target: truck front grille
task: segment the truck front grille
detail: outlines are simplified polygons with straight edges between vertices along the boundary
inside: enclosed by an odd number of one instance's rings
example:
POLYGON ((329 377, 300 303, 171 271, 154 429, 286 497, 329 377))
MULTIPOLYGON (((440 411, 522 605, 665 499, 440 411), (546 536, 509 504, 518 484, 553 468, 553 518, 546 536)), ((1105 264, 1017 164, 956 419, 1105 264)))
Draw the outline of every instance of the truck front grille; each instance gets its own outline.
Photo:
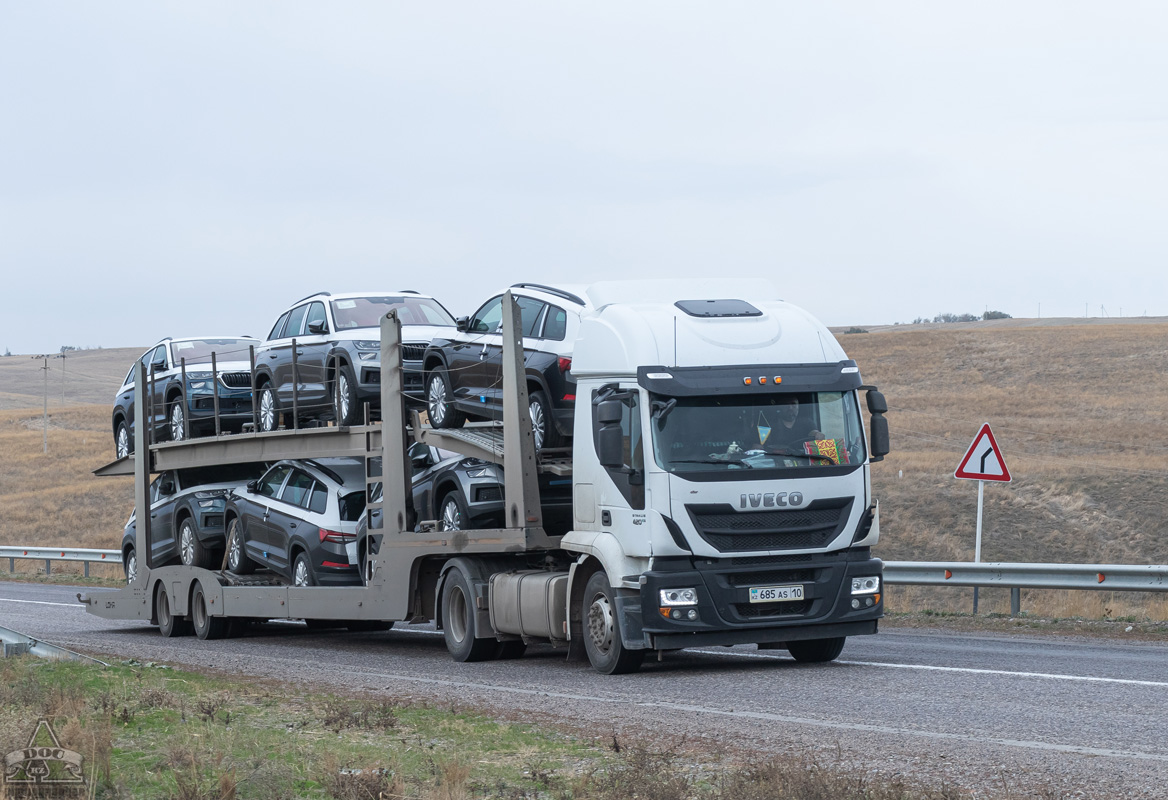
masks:
POLYGON ((805 616, 810 609, 811 601, 806 599, 799 601, 772 603, 740 603, 732 605, 736 612, 742 618, 805 616))
POLYGON ((703 539, 720 552, 742 552, 747 551, 813 549, 824 547, 836 537, 848 520, 853 499, 848 497, 813 501, 807 508, 760 511, 737 511, 728 504, 696 504, 685 506, 695 527, 703 539))

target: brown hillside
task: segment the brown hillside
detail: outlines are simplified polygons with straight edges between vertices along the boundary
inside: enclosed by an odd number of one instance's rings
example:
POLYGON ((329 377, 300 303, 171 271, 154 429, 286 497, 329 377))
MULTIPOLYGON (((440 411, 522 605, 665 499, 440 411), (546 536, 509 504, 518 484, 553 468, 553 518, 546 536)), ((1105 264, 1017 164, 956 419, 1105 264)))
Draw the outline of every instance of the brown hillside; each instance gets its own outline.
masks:
POLYGON ((984 561, 1041 561, 1168 564, 1168 418, 1168 323, 1137 325, 1005 326, 966 330, 901 326, 874 333, 838 337, 847 351, 859 363, 866 382, 878 384, 887 396, 894 453, 873 468, 873 487, 881 503, 882 538, 878 554, 887 560, 973 559, 977 482, 953 479, 952 474, 982 422, 990 422, 1014 478, 1013 484, 987 484, 983 547, 984 561))
MULTIPOLYGON (((49 409, 87 404, 107 404, 112 407, 114 396, 131 365, 146 350, 145 346, 138 348, 118 348, 72 351, 63 359, 50 356, 47 386, 49 409)), ((46 384, 43 369, 45 361, 26 355, 0 356, 0 409, 43 409, 46 384)))

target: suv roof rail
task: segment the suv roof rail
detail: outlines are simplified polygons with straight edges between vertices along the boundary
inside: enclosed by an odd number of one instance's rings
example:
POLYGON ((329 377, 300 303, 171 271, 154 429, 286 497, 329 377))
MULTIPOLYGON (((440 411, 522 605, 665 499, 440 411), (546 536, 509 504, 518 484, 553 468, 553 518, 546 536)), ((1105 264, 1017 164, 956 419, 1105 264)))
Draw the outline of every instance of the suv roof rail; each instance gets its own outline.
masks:
POLYGON ((332 295, 330 294, 332 293, 325 291, 313 293, 294 302, 292 305, 296 305, 306 300, 319 296, 323 296, 327 297, 332 295))
POLYGON ((580 305, 586 305, 586 301, 578 296, 564 290, 549 286, 535 283, 522 282, 513 284, 511 288, 523 288, 536 289, 565 299, 576 303, 580 305))
POLYGON ((306 459, 302 462, 309 465, 342 486, 344 486, 344 481, 335 471, 324 465, 315 459, 306 459))
POLYGON ((415 290, 399 290, 399 293, 406 294, 413 294, 418 295, 421 293, 415 290))

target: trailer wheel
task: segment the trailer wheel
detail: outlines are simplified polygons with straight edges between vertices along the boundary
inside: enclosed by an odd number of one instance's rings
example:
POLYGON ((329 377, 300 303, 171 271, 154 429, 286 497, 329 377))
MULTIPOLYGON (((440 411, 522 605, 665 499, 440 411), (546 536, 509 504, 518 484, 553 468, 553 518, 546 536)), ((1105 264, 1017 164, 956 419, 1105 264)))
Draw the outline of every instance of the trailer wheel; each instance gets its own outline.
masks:
POLYGON ((443 587, 441 607, 444 639, 449 652, 456 661, 463 662, 485 661, 495 657, 499 642, 493 638, 475 638, 474 609, 473 594, 466 576, 459 568, 450 569, 443 587))
POLYGON ((227 551, 227 570, 235 574, 240 575, 250 574, 255 571, 256 565, 246 553, 240 522, 238 516, 231 520, 228 527, 226 547, 227 551))
POLYGON ((820 663, 834 661, 841 653, 846 641, 846 637, 829 638, 797 641, 792 641, 787 644, 787 649, 796 661, 807 663, 820 663))
POLYGON ((596 671, 606 674, 624 674, 638 671, 645 655, 645 650, 631 650, 624 647, 621 636, 620 625, 615 601, 616 591, 610 586, 606 573, 602 570, 594 573, 586 583, 580 616, 584 623, 584 645, 590 662, 596 671))
POLYGON ((209 640, 225 638, 230 635, 230 620, 223 617, 217 617, 210 614, 207 601, 201 585, 197 585, 193 594, 191 604, 191 613, 195 635, 201 640, 209 640))
POLYGON ((187 635, 191 632, 190 622, 182 617, 175 617, 170 610, 169 599, 164 584, 160 581, 155 588, 155 617, 158 623, 160 633, 166 638, 187 635))
POLYGON ((453 395, 448 378, 444 370, 439 368, 431 372, 427 381, 426 395, 427 411, 431 424, 436 428, 461 428, 466 420, 465 414, 453 406, 453 395))
POLYGON ((180 526, 179 537, 179 547, 181 560, 184 565, 207 569, 213 568, 214 562, 212 554, 202 543, 199 538, 192 517, 186 517, 180 526))

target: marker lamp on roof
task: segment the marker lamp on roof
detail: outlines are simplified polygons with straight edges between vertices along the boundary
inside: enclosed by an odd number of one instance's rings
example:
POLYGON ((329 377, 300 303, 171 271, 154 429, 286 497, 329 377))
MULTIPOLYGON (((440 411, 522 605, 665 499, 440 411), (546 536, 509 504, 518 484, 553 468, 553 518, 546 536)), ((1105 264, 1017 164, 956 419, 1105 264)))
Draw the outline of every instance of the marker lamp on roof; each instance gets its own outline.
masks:
POLYGON ((668 373, 660 372, 656 372, 654 373, 647 373, 647 378, 655 380, 669 380, 673 378, 672 374, 668 373))
POLYGON ((752 384, 753 379, 750 377, 744 377, 744 385, 748 386, 752 384))
POLYGON ((858 366, 848 366, 841 369, 841 374, 851 374, 860 372, 858 366))

